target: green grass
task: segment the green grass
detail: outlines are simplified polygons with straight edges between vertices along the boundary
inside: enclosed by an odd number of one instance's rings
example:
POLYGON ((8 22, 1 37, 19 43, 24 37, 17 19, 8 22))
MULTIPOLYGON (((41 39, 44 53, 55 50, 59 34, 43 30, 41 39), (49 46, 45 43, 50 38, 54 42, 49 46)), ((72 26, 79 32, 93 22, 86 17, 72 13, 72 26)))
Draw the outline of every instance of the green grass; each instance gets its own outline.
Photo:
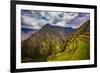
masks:
MULTIPOLYGON (((89 40, 86 41, 86 40, 86 39, 82 37, 81 39, 85 40, 85 41, 83 41, 78 38, 75 38, 75 41, 71 40, 70 39, 70 44, 69 42, 67 46, 66 44, 66 48, 65 51, 64 51, 60 53, 54 54, 56 55, 49 56, 47 60, 50 61, 59 61, 72 60, 84 60, 89 59, 90 55, 90 51, 89 53, 90 49, 89 45, 90 47, 89 40), (76 43, 77 43, 77 44, 76 45, 76 43), (74 45, 74 46, 73 47, 73 45, 74 45)), ((74 39, 74 38, 73 37, 73 39, 74 39)))
POLYGON ((80 60, 89 59, 89 58, 90 54, 89 56, 90 52, 89 53, 90 50, 89 43, 84 42, 80 40, 78 40, 79 45, 77 50, 76 51, 73 55, 72 60, 80 60))

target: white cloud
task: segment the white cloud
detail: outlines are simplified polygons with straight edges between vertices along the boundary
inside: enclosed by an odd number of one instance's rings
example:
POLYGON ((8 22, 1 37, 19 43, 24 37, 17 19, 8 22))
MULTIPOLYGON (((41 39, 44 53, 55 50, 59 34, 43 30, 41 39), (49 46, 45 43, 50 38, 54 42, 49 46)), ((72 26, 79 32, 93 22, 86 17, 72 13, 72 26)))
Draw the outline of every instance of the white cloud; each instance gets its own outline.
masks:
POLYGON ((25 15, 21 16, 22 22, 24 24, 28 26, 26 27, 32 27, 36 29, 39 29, 40 28, 37 22, 38 21, 33 18, 28 16, 23 16, 25 15))
POLYGON ((57 22, 56 26, 66 27, 64 26, 66 26, 66 22, 64 21, 61 21, 57 22))
POLYGON ((68 22, 77 17, 78 15, 78 13, 64 13, 63 18, 63 20, 66 20, 68 22))
POLYGON ((44 25, 48 23, 55 26, 70 27, 79 27, 80 23, 81 24, 90 17, 89 14, 85 14, 84 16, 79 17, 79 13, 73 12, 56 12, 42 11, 31 11, 31 14, 27 16, 28 15, 23 15, 21 16, 22 20, 22 23, 29 26, 25 26, 29 28, 32 27, 33 29, 36 28, 34 29, 39 29, 44 26, 44 25), (69 23, 70 21, 71 23, 72 24, 69 23), (74 20, 76 21, 71 21, 74 20))

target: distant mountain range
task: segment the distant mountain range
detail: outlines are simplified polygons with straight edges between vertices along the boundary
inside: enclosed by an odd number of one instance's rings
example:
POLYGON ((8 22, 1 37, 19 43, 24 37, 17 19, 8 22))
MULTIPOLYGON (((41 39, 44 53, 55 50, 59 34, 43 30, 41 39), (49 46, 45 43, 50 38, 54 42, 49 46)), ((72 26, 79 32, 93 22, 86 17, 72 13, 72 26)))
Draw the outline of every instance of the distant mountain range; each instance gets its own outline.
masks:
POLYGON ((85 23, 77 29, 74 29, 70 27, 63 27, 57 26, 53 26, 49 24, 47 24, 41 28, 41 29, 34 33, 32 33, 30 37, 29 37, 25 40, 21 42, 21 53, 22 57, 21 55, 22 62, 37 62, 52 61, 69 60, 73 59, 74 61, 74 58, 76 59, 87 59, 89 58, 89 52, 87 52, 86 50, 88 47, 89 49, 89 27, 90 21, 88 21, 85 23), (84 50, 80 50, 79 51, 83 51, 83 53, 82 55, 88 55, 85 57, 84 56, 82 57, 84 58, 80 57, 80 52, 78 54, 78 58, 76 56, 77 54, 76 52, 75 57, 74 57, 72 57, 74 52, 78 49, 83 49, 81 45, 83 45, 84 48, 86 48, 85 50, 86 52, 84 52, 84 50), (84 40, 80 42, 82 43, 78 45, 80 45, 81 46, 77 46, 77 42, 81 41, 79 40, 84 40), (85 47, 84 46, 85 44, 85 47))
POLYGON ((63 27, 57 26, 53 26, 49 24, 47 24, 39 31, 44 30, 50 30, 58 32, 64 32, 62 33, 69 34, 71 33, 76 30, 71 27, 63 27))
POLYGON ((22 26, 21 31, 21 41, 23 41, 27 39, 33 34, 37 31, 39 30, 35 29, 24 28, 22 26))
MULTIPOLYGON (((70 27, 63 27, 57 26, 53 26, 49 24, 47 24, 43 26, 41 30, 40 28, 40 33, 43 29, 44 34, 45 33, 49 31, 46 30, 49 30, 51 32, 55 31, 58 32, 62 32, 63 34, 61 35, 65 34, 68 35, 74 31, 76 29, 74 29, 70 27), (45 31, 46 32, 44 32, 44 31, 45 31)), ((27 39, 33 34, 38 31, 39 31, 39 29, 33 29, 25 28, 21 28, 22 33, 21 31, 22 41, 27 39)), ((41 33, 41 35, 42 35, 42 34, 41 33)))

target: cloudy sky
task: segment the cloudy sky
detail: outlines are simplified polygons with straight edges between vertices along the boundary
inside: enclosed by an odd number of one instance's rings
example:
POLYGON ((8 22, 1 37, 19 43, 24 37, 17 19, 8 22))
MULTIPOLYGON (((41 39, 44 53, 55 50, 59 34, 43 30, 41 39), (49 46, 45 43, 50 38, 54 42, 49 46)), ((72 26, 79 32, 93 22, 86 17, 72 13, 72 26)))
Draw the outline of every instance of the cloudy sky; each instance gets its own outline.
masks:
POLYGON ((55 26, 68 27, 76 28, 80 27, 83 23, 90 19, 90 14, 89 13, 85 13, 79 12, 81 13, 75 12, 57 12, 51 11, 53 12, 49 11, 44 11, 30 10, 21 10, 21 27, 23 28, 36 29, 40 29, 41 28, 48 23, 51 25, 55 26))

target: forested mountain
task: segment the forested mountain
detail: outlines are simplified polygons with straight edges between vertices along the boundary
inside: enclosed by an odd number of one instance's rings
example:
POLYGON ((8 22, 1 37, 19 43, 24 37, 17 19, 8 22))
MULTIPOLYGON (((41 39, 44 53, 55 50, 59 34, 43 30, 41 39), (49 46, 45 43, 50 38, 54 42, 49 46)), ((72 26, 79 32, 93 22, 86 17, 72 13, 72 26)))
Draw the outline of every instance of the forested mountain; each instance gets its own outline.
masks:
POLYGON ((74 29, 70 27, 64 27, 54 26, 47 24, 44 26, 37 32, 31 35, 28 39, 21 42, 21 46, 22 62, 36 62, 53 61, 58 61, 75 60, 82 60, 89 59, 90 57, 90 52, 89 54, 90 48, 90 30, 89 32, 90 28, 90 21, 85 22, 82 26, 79 27, 81 28, 74 29))
POLYGON ((52 55, 48 57, 48 61, 60 61, 64 60, 62 61, 69 60, 85 60, 90 58, 90 21, 85 22, 82 26, 79 27, 81 28, 79 28, 73 33, 68 37, 70 38, 67 38, 66 42, 64 44, 63 51, 54 55, 52 55))

